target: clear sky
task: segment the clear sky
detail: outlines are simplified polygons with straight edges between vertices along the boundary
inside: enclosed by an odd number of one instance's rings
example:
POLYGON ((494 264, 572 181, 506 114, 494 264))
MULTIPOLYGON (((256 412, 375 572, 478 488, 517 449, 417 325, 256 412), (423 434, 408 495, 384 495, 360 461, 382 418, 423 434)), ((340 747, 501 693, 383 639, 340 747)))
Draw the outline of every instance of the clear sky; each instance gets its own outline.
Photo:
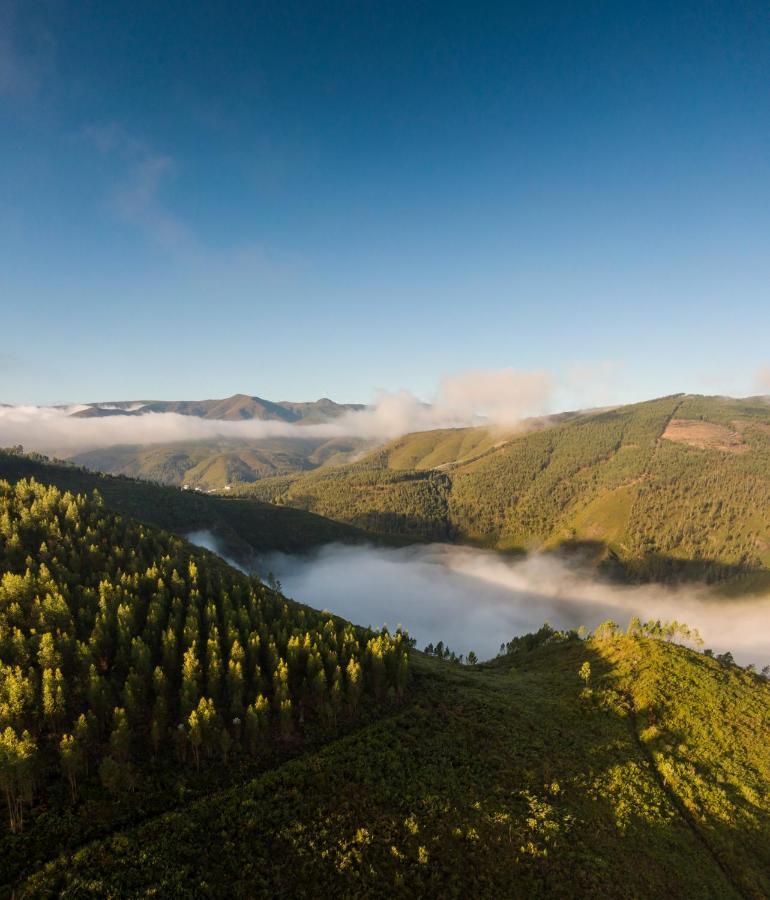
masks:
POLYGON ((595 373, 596 398, 637 399, 679 391, 746 394, 769 388, 758 374, 770 364, 770 8, 766 1, 688 2, 372 2, 41 2, 0 0, 0 403, 221 396, 243 391, 277 399, 369 400, 375 390, 406 387, 427 398, 442 374, 464 369, 546 370, 570 385, 579 373, 595 373))

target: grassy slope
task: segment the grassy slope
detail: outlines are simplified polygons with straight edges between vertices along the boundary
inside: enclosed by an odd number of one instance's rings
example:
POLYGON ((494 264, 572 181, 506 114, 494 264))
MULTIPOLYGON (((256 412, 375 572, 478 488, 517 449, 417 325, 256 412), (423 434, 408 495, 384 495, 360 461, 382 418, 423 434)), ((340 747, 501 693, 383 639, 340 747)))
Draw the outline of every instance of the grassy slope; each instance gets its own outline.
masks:
POLYGON ((248 488, 249 495, 298 507, 373 530, 405 533, 429 539, 455 539, 508 550, 552 547, 565 543, 595 543, 606 557, 620 559, 626 569, 641 577, 694 576, 717 580, 738 574, 759 586, 764 582, 755 575, 770 569, 770 406, 763 402, 677 396, 606 411, 502 441, 483 428, 409 435, 356 463, 322 472, 266 480, 248 488), (732 453, 675 443, 661 437, 672 418, 711 421, 740 429, 744 452, 732 453))
POLYGON ((447 896, 762 897, 770 895, 770 850, 765 839, 770 827, 770 750, 763 737, 770 723, 770 688, 750 675, 672 645, 622 638, 612 641, 551 645, 470 670, 418 656, 410 703, 392 716, 250 782, 81 849, 73 858, 61 857, 29 879, 26 896, 268 896, 447 896), (577 670, 586 658, 593 668, 591 696, 582 696, 577 670))
POLYGON ((12 482, 24 477, 32 477, 43 484, 53 484, 63 490, 86 493, 98 490, 108 507, 119 513, 178 534, 185 534, 197 529, 209 529, 216 533, 233 555, 245 558, 251 553, 272 551, 301 552, 310 547, 332 541, 355 541, 372 539, 346 524, 332 521, 298 510, 273 506, 253 500, 224 498, 122 478, 95 474, 73 467, 40 462, 27 458, 0 452, 0 477, 12 482))

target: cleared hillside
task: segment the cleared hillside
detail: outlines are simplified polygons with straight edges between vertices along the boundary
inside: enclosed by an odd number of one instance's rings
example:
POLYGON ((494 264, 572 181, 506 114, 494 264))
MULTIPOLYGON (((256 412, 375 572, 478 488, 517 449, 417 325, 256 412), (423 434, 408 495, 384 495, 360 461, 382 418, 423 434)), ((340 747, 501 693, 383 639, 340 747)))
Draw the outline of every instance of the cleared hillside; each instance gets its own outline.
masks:
POLYGON ((385 719, 245 783, 62 856, 30 877, 20 896, 178 896, 201 897, 420 896, 761 898, 770 895, 770 791, 770 750, 762 736, 770 725, 770 688, 753 675, 673 645, 642 638, 613 637, 585 642, 545 631, 532 642, 518 642, 517 651, 474 670, 412 654, 413 679, 407 704, 385 719), (587 688, 577 675, 585 661, 591 667, 587 688))
POLYGON ((763 401, 678 395, 579 417, 546 429, 512 437, 495 436, 484 428, 408 435, 355 463, 311 473, 268 479, 242 489, 243 493, 276 503, 308 510, 378 532, 389 532, 436 540, 456 540, 513 551, 580 546, 627 576, 649 578, 693 577, 711 580, 740 579, 748 586, 763 586, 770 563, 770 405, 763 401))

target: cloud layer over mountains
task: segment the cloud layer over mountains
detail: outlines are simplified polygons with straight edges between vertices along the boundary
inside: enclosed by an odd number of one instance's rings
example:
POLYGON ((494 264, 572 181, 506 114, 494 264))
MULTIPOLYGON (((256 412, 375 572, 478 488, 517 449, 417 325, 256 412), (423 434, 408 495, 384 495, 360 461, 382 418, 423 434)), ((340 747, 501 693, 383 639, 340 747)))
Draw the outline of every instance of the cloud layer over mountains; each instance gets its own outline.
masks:
POLYGON ((375 440, 386 440, 413 431, 477 424, 482 422, 506 428, 514 427, 524 417, 547 413, 553 384, 546 373, 504 369, 496 371, 467 371, 443 378, 430 404, 424 403, 411 392, 381 393, 372 405, 362 410, 352 411, 326 422, 307 424, 257 419, 226 421, 167 412, 87 418, 72 417, 85 406, 60 407, 0 406, 0 446, 23 445, 26 449, 65 456, 92 449, 120 444, 153 444, 223 438, 254 440, 281 437, 329 438, 346 436, 375 440))

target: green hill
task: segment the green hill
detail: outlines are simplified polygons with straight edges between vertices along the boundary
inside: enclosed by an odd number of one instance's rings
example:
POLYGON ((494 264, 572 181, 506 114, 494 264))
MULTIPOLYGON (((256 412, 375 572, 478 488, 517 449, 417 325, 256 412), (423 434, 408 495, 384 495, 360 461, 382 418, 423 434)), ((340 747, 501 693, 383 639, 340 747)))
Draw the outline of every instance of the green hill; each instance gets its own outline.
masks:
POLYGON ((58 857, 30 877, 19 896, 188 896, 192 897, 357 896, 651 897, 762 898, 770 894, 770 853, 766 839, 770 823, 770 751, 762 736, 770 724, 770 688, 753 676, 680 647, 647 639, 620 637, 584 642, 551 636, 547 644, 498 659, 474 670, 415 655, 409 701, 385 718, 251 780, 58 857), (577 673, 586 660, 591 668, 590 687, 584 690, 577 673))
POLYGON ((327 398, 307 402, 271 401, 254 395, 236 394, 226 398, 191 401, 168 401, 146 400, 87 404, 85 408, 71 414, 77 418, 95 418, 119 415, 137 416, 152 413, 171 413, 212 420, 237 421, 256 419, 289 422, 325 422, 351 412, 359 411, 365 407, 359 404, 339 404, 327 398))
POLYGON ((214 532, 230 556, 248 563, 257 554, 278 550, 287 553, 305 551, 315 546, 333 541, 352 542, 373 539, 354 527, 299 510, 277 507, 252 499, 222 497, 157 485, 139 480, 96 474, 77 467, 0 449, 0 478, 13 482, 21 478, 33 478, 40 483, 55 486, 62 490, 90 494, 97 489, 110 510, 180 535, 204 529, 214 532))
POLYGON ((0 787, 5 795, 7 820, 0 828, 0 890, 13 897, 552 896, 763 898, 770 894, 770 746, 770 686, 762 676, 660 638, 691 638, 686 629, 634 622, 625 635, 608 622, 587 640, 544 627, 535 635, 514 637, 496 660, 469 667, 415 652, 404 634, 375 633, 295 603, 175 537, 111 512, 97 495, 87 498, 22 480, 0 483, 0 787))
POLYGON ((643 579, 702 578, 711 581, 738 579, 748 587, 766 586, 770 560, 770 405, 765 401, 679 395, 574 417, 537 431, 508 437, 479 428, 408 435, 352 464, 304 474, 297 473, 238 488, 242 494, 310 511, 366 529, 432 540, 454 540, 511 551, 580 546, 624 576, 643 579))
POLYGON ((122 445, 82 452, 74 456, 70 462, 102 473, 124 475, 169 485, 186 485, 204 490, 221 489, 230 484, 251 482, 264 478, 315 469, 323 465, 343 464, 362 451, 366 443, 354 438, 318 439, 294 437, 240 441, 223 439, 191 441, 158 445, 122 445))

